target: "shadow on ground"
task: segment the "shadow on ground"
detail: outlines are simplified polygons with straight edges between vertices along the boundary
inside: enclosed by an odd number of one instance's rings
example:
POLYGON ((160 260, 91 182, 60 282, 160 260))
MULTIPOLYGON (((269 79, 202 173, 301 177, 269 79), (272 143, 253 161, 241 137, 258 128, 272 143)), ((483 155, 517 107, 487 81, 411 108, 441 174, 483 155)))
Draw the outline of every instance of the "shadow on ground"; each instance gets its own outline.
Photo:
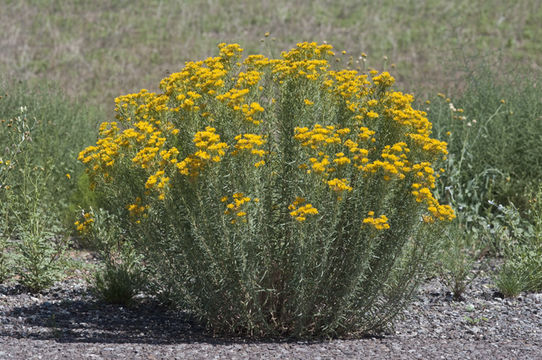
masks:
MULTIPOLYGON (((0 336, 40 340, 54 340, 61 343, 129 343, 152 344, 207 343, 218 345, 242 343, 300 343, 297 339, 262 339, 254 340, 238 337, 216 337, 207 331, 185 312, 172 310, 149 298, 140 298, 130 307, 108 304, 98 301, 85 289, 81 288, 64 294, 51 291, 42 295, 40 299, 32 304, 16 306, 4 306, 5 311, 0 310, 0 336)), ((9 299, 19 302, 21 297, 28 299, 32 296, 26 293, 20 286, 0 286, 0 293, 9 299)), ((320 342, 322 341, 302 341, 307 344, 320 342)))

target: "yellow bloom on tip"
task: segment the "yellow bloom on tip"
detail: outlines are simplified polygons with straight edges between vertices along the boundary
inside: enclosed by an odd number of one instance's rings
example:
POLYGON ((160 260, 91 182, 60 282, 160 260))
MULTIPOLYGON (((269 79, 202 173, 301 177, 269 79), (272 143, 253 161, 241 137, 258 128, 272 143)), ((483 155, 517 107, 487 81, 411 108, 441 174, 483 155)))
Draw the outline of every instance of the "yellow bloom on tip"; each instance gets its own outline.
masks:
POLYGON ((305 105, 309 106, 314 104, 314 102, 313 102, 308 99, 304 99, 304 101, 305 105))
POLYGON ((69 181, 71 179, 71 175, 68 173, 66 173, 66 176, 69 181))
POLYGON ((368 217, 363 219, 363 224, 369 225, 373 227, 374 229, 379 230, 385 230, 390 228, 390 225, 388 224, 388 220, 387 216, 383 215, 377 218, 374 218, 374 213, 375 212, 371 211, 367 214, 369 215, 368 217))
POLYGON ((337 153, 336 155, 336 159, 332 160, 339 166, 344 165, 351 163, 351 160, 342 153, 337 153))
POLYGON ((94 222, 94 219, 91 213, 85 212, 84 214, 83 212, 83 217, 84 221, 75 221, 74 224, 76 227, 77 231, 81 233, 85 233, 90 230, 91 227, 94 222))
POLYGON ((369 111, 368 113, 367 111, 367 117, 372 118, 378 118, 379 116, 379 114, 373 111, 369 111))
POLYGON ((352 187, 347 184, 347 180, 346 179, 342 179, 334 178, 334 179, 327 181, 327 183, 331 189, 337 192, 348 191, 352 191, 353 189, 352 187))
POLYGON ((314 215, 318 214, 318 210, 309 203, 305 203, 305 199, 301 197, 297 197, 293 203, 288 206, 288 209, 291 210, 289 214, 293 217, 299 222, 305 221, 308 215, 314 215))

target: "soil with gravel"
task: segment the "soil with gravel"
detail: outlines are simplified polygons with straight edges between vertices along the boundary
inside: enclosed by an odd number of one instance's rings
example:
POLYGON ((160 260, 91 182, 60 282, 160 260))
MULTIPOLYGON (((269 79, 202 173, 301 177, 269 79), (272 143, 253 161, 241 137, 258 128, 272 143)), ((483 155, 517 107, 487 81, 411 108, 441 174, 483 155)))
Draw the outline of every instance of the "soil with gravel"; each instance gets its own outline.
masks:
POLYGON ((17 285, 0 285, 0 359, 280 359, 536 359, 542 359, 542 294, 524 294, 514 299, 506 299, 492 286, 490 271, 477 269, 478 276, 467 289, 463 301, 454 301, 446 288, 435 279, 429 280, 422 286, 414 301, 397 321, 394 333, 360 339, 317 341, 256 341, 232 338, 216 338, 207 333, 184 313, 165 309, 149 298, 140 297, 134 306, 128 308, 99 302, 89 292, 85 281, 76 276, 57 284, 52 288, 39 294, 30 294, 17 285))

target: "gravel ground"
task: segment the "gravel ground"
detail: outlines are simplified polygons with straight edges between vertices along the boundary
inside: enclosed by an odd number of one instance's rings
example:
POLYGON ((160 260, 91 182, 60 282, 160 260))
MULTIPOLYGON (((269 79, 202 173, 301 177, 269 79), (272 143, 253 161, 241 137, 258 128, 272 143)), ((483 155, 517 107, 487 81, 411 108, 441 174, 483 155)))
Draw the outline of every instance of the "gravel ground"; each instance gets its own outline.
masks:
POLYGON ((414 302, 404 313, 404 317, 397 322, 395 333, 363 339, 308 342, 268 341, 248 341, 241 339, 217 339, 208 335, 184 314, 162 308, 148 299, 140 298, 136 307, 127 308, 99 303, 88 292, 84 280, 74 278, 58 283, 52 289, 37 295, 28 294, 16 285, 0 285, 0 359, 279 359, 471 359, 542 359, 542 294, 524 294, 514 299, 503 299, 493 288, 488 274, 481 270, 479 275, 467 290, 463 301, 452 301, 450 294, 437 280, 429 280, 424 284, 414 302))

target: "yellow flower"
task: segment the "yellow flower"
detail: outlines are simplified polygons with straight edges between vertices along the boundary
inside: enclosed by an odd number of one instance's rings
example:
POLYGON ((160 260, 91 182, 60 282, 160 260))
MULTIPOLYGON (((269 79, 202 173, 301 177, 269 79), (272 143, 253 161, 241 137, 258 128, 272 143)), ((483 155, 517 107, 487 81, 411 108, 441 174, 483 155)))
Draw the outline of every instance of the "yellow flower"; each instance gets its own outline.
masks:
POLYGON ((347 191, 351 191, 354 189, 353 188, 347 185, 347 180, 345 179, 341 179, 335 178, 326 182, 328 183, 328 184, 331 189, 337 192, 347 191))
POLYGON ((91 213, 85 212, 84 214, 83 212, 83 217, 84 221, 83 222, 77 221, 73 222, 76 227, 77 231, 81 233, 85 233, 89 231, 91 227, 95 220, 94 219, 91 213))
POLYGON ((363 224, 371 225, 374 229, 379 230, 385 230, 390 228, 390 225, 388 224, 388 220, 387 216, 383 215, 377 218, 374 218, 374 213, 375 212, 371 211, 368 213, 368 217, 363 219, 363 224))
POLYGON ((297 221, 301 222, 305 221, 308 215, 314 215, 318 214, 318 210, 309 203, 304 204, 306 199, 297 196, 296 200, 287 208, 290 210, 290 215, 296 219, 297 221))
POLYGON ((367 111, 367 117, 372 118, 377 118, 379 117, 378 113, 377 113, 373 111, 369 111, 368 113, 367 111))

